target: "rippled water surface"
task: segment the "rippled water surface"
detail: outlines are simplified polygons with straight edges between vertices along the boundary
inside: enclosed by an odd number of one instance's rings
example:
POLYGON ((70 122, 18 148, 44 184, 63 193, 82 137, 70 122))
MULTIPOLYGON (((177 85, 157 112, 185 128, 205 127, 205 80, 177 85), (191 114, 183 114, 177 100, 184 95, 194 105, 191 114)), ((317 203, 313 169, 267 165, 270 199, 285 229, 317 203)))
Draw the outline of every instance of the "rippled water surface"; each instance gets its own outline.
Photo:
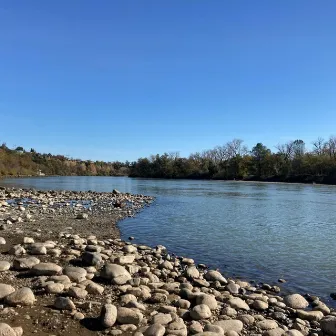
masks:
POLYGON ((330 186, 291 184, 274 184, 209 181, 134 179, 121 177, 47 177, 42 178, 10 179, 0 181, 0 184, 21 187, 33 187, 39 189, 59 189, 109 191, 115 188, 121 191, 156 196, 154 205, 144 210, 137 217, 125 220, 119 223, 123 238, 133 235, 138 243, 153 245, 161 244, 177 254, 192 257, 197 261, 219 268, 228 276, 238 276, 246 279, 271 283, 276 283, 278 278, 284 278, 288 281, 284 286, 284 290, 307 292, 321 296, 335 306, 335 301, 330 301, 329 294, 336 291, 336 187, 330 186))

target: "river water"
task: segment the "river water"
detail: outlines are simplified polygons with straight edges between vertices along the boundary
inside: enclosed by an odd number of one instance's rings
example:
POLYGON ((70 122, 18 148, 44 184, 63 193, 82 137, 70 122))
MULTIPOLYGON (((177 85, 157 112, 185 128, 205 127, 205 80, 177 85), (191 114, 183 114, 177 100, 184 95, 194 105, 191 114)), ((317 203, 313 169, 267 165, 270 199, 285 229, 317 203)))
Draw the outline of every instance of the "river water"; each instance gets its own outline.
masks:
POLYGON ((336 186, 211 181, 138 179, 122 177, 43 177, 0 180, 1 185, 28 188, 109 191, 115 188, 123 192, 155 196, 156 200, 152 207, 147 208, 134 218, 127 219, 119 223, 123 239, 135 235, 136 242, 153 246, 161 244, 167 247, 170 252, 194 258, 197 262, 221 269, 225 275, 239 277, 244 279, 275 284, 280 277, 286 279, 287 283, 282 286, 285 291, 297 291, 321 296, 328 304, 336 306, 336 301, 331 301, 329 294, 336 291, 336 186))

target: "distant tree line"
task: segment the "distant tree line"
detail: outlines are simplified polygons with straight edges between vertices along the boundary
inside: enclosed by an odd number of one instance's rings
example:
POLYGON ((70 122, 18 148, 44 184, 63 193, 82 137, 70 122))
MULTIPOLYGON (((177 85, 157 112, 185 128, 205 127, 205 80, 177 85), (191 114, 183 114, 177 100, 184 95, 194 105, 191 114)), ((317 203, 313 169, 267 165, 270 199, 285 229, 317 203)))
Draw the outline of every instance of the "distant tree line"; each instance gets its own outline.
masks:
POLYGON ((130 177, 165 178, 206 179, 267 181, 317 183, 336 184, 336 137, 332 136, 327 140, 320 138, 313 142, 311 150, 307 150, 305 142, 299 139, 276 145, 274 152, 261 143, 257 143, 250 151, 244 144, 243 140, 235 139, 222 146, 218 146, 212 149, 192 154, 186 158, 179 157, 178 153, 172 153, 152 156, 148 158, 141 158, 130 165, 130 177))
POLYGON ((148 158, 141 158, 134 162, 108 162, 73 159, 60 155, 44 154, 38 153, 33 149, 27 151, 21 146, 11 149, 4 144, 0 145, 0 176, 22 176, 43 174, 48 175, 81 175, 104 176, 122 176, 154 178, 242 180, 317 183, 336 184, 336 137, 332 136, 326 140, 319 138, 312 143, 309 151, 304 141, 299 139, 276 145, 274 152, 261 143, 257 143, 250 151, 244 144, 243 140, 235 139, 225 144, 206 151, 194 153, 185 158, 179 156, 178 152, 153 155, 148 158))
POLYGON ((73 159, 60 155, 45 154, 37 153, 33 148, 28 151, 20 146, 10 150, 4 142, 0 147, 0 176, 33 176, 41 174, 50 175, 82 175, 105 176, 117 176, 128 175, 129 171, 129 163, 96 161, 73 159))

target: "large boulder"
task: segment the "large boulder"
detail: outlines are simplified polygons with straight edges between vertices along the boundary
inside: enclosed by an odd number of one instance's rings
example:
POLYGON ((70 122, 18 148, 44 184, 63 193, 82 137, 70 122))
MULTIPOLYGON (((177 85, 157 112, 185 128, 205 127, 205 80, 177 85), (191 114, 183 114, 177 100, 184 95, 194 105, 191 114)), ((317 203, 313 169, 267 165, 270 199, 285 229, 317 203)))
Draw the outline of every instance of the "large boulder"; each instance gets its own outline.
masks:
POLYGON ((101 272, 101 277, 110 281, 114 284, 121 285, 126 284, 127 281, 131 279, 131 275, 130 274, 123 266, 115 264, 105 264, 104 267, 101 272))

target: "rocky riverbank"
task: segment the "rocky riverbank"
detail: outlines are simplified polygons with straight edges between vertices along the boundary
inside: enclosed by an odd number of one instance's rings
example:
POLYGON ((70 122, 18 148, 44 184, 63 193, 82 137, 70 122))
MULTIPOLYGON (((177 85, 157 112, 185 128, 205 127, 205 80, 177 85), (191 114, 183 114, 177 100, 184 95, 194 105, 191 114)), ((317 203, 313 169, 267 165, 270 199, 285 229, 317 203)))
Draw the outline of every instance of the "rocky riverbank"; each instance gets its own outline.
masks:
POLYGON ((298 294, 281 296, 281 287, 267 285, 255 286, 245 281, 226 278, 216 270, 210 270, 204 265, 196 265, 193 259, 168 254, 164 246, 153 248, 120 240, 116 222, 128 216, 132 216, 152 202, 152 198, 141 195, 122 194, 117 191, 110 193, 20 190, 1 188, 0 193, 0 299, 0 335, 14 336, 19 335, 134 335, 138 336, 189 335, 220 335, 311 336, 325 335, 336 336, 336 314, 316 297, 304 297, 298 294))

